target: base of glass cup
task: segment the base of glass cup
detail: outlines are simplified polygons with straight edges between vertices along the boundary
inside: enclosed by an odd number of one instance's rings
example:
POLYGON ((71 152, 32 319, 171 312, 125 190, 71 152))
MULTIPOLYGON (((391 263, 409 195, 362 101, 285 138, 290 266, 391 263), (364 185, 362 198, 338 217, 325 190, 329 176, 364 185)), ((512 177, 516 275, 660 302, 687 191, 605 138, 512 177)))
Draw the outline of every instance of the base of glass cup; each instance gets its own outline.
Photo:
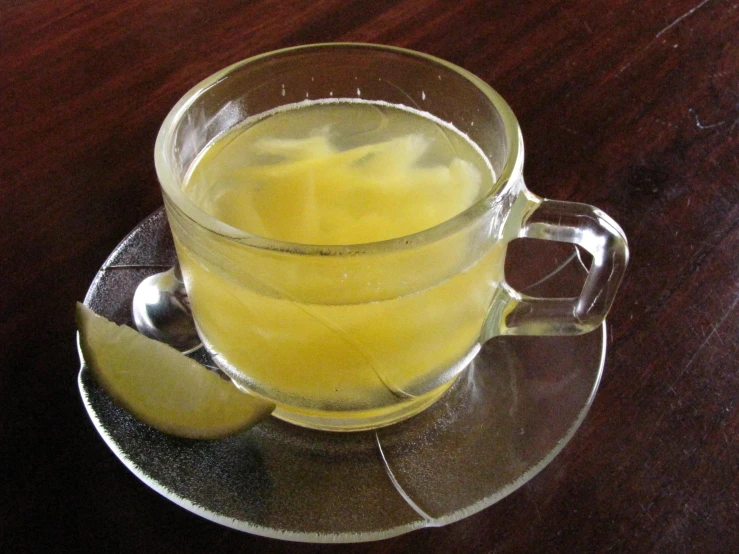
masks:
POLYGON ((296 409, 292 407, 278 405, 272 415, 279 419, 299 426, 317 430, 340 432, 365 431, 388 426, 409 418, 423 411, 440 399, 456 380, 456 376, 451 381, 428 393, 389 407, 359 412, 339 412, 311 411, 296 409))
MULTIPOLYGON (((389 406, 359 410, 350 410, 344 411, 303 408, 276 402, 277 408, 271 413, 274 417, 295 425, 316 430, 339 432, 365 431, 388 426, 409 418, 423 411, 439 400, 454 383, 459 375, 466 370, 479 350, 479 345, 475 345, 466 356, 442 375, 441 384, 431 390, 389 406)), ((234 368, 229 366, 210 346, 207 341, 203 339, 203 345, 215 364, 229 377, 234 385, 245 392, 268 400, 276 401, 252 390, 234 368)))
MULTIPOLYGON (((456 380, 458 374, 449 381, 431 391, 420 396, 405 400, 395 405, 380 408, 357 411, 333 411, 304 409, 277 403, 277 408, 271 413, 274 417, 295 425, 316 430, 339 432, 349 432, 370 430, 388 426, 409 418, 423 411, 440 399, 456 380)), ((238 388, 249 394, 256 394, 242 383, 232 378, 232 383, 238 388)))

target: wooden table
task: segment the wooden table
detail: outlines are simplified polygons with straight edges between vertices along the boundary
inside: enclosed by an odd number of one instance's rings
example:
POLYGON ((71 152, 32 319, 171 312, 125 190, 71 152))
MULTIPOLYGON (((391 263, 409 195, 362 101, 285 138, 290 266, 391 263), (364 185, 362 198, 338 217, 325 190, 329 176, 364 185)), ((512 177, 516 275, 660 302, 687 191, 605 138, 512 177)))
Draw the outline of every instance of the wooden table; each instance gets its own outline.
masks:
POLYGON ((734 0, 603 0, 507 1, 443 0, 179 1, 19 0, 0 4, 0 197, 2 233, 0 424, 2 475, 0 551, 216 552, 731 552, 739 545, 739 416, 736 403, 739 390, 739 4, 734 0), (189 87, 216 70, 248 56, 286 46, 325 41, 379 42, 425 51, 465 67, 501 91, 519 117, 528 149, 525 175, 530 188, 543 196, 596 204, 621 223, 632 245, 631 265, 609 320, 608 358, 600 391, 582 428, 561 454, 536 478, 494 506, 454 524, 373 543, 339 546, 303 545, 248 535, 201 519, 156 494, 125 469, 103 443, 86 416, 77 389, 74 302, 82 299, 96 271, 119 240, 162 203, 152 160, 154 138, 166 113, 189 87))

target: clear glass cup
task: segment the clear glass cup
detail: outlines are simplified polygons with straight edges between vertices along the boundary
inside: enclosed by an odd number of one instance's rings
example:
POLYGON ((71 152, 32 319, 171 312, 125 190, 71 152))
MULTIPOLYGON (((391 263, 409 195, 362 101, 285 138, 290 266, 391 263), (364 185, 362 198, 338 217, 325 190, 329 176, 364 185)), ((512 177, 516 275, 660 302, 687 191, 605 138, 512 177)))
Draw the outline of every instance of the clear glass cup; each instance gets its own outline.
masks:
POLYGON ((484 342, 498 335, 568 335, 592 331, 604 321, 626 268, 628 249, 623 231, 609 216, 589 205, 541 199, 528 191, 522 178, 523 144, 517 120, 506 102, 483 81, 455 65, 421 53, 387 46, 336 43, 298 47, 257 56, 230 66, 201 82, 184 96, 163 122, 155 148, 156 169, 196 325, 208 351, 238 387, 278 403, 274 416, 310 428, 344 431, 376 428, 410 417, 436 401, 473 359, 484 342), (298 102, 358 98, 373 102, 385 102, 426 112, 456 127, 481 149, 497 178, 485 197, 451 219, 414 234, 373 243, 320 246, 290 243, 257 236, 227 225, 204 212, 182 191, 191 164, 214 139, 250 118, 298 102), (505 281, 504 268, 508 242, 520 237, 567 242, 584 247, 593 257, 582 291, 576 298, 531 298, 516 291, 505 281))

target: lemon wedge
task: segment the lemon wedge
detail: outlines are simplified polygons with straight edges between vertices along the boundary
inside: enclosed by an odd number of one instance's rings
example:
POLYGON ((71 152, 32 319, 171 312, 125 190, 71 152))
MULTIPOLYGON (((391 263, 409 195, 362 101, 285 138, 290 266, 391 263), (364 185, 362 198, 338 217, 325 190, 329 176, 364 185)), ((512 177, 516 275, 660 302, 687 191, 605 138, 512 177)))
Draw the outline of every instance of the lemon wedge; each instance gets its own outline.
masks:
POLYGON ((81 303, 77 303, 76 316, 82 353, 85 361, 101 386, 117 403, 141 421, 165 433, 186 438, 209 439, 221 438, 242 432, 268 416, 275 408, 274 404, 243 392, 211 371, 169 346, 149 338, 126 326, 120 326, 96 314, 81 303))

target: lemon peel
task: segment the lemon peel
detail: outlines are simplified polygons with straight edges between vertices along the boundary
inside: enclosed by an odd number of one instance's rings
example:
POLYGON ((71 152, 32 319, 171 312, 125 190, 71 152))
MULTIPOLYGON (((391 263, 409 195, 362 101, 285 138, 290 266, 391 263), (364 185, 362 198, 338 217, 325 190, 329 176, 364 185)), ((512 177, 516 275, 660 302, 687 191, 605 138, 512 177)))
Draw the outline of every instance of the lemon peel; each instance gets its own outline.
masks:
POLYGON ((243 432, 268 416, 275 408, 274 404, 243 392, 211 371, 169 346, 149 338, 126 326, 120 326, 95 313, 81 303, 77 303, 76 316, 79 333, 79 343, 84 360, 98 382, 114 401, 144 423, 162 432, 184 438, 205 439, 221 438, 243 432))

